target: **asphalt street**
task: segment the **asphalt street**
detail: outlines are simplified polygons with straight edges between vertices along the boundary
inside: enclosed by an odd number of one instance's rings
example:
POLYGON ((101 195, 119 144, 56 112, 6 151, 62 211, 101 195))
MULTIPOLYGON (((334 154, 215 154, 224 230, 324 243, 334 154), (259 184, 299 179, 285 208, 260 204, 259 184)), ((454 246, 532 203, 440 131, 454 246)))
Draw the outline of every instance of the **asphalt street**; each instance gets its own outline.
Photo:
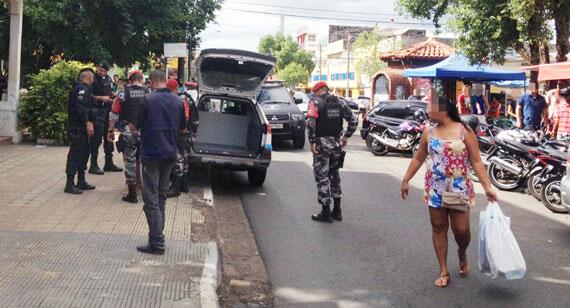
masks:
POLYGON ((478 201, 471 214, 472 240, 468 253, 472 274, 467 278, 460 278, 458 272, 457 247, 450 232, 449 262, 451 273, 450 285, 444 290, 432 286, 439 272, 432 246, 428 212, 422 201, 424 171, 420 170, 411 184, 409 200, 402 202, 399 192, 401 180, 410 159, 401 154, 391 154, 386 157, 375 157, 367 150, 363 141, 356 134, 350 141, 345 167, 341 173, 344 194, 343 203, 344 222, 329 224, 311 222, 310 215, 319 210, 311 165, 312 158, 307 145, 304 150, 293 150, 289 144, 281 144, 276 148, 266 183, 262 188, 249 188, 245 174, 231 174, 231 189, 241 197, 269 274, 276 296, 275 303, 277 307, 473 307, 570 307, 570 215, 553 214, 527 194, 515 192, 499 192, 500 204, 505 214, 511 217, 511 225, 527 263, 527 275, 523 280, 511 281, 490 278, 478 272, 478 248, 477 244, 479 213, 488 205, 479 184, 476 189, 478 201))

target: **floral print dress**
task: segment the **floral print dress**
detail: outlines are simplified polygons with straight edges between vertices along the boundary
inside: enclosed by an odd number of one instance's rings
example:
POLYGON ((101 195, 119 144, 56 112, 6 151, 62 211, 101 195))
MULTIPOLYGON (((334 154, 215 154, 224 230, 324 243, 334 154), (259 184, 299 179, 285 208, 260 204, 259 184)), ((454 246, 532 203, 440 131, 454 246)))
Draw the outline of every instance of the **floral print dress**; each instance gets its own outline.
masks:
POLYGON ((432 136, 436 126, 432 126, 429 131, 427 167, 425 179, 425 192, 424 199, 427 205, 434 208, 442 208, 442 195, 444 191, 455 192, 459 192, 463 194, 471 200, 470 205, 472 205, 474 200, 474 190, 472 181, 468 178, 468 173, 470 169, 470 164, 468 152, 465 143, 465 128, 462 126, 461 137, 455 140, 443 140, 432 136))

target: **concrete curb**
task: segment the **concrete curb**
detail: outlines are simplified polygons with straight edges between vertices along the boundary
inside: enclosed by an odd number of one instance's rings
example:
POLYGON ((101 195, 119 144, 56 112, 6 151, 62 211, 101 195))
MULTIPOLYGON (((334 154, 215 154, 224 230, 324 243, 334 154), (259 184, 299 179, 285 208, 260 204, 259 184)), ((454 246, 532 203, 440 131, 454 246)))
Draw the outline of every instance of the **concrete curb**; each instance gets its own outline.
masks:
POLYGON ((222 284, 219 290, 222 307, 272 307, 274 298, 273 291, 267 273, 265 265, 263 261, 247 216, 240 198, 235 192, 229 179, 221 177, 214 177, 212 182, 215 218, 217 223, 216 234, 219 245, 221 257, 222 284))
POLYGON ((204 262, 204 267, 200 282, 200 291, 201 307, 211 307, 215 308, 219 307, 219 303, 218 299, 217 290, 221 282, 221 268, 219 260, 218 249, 216 243, 208 243, 208 254, 204 262))

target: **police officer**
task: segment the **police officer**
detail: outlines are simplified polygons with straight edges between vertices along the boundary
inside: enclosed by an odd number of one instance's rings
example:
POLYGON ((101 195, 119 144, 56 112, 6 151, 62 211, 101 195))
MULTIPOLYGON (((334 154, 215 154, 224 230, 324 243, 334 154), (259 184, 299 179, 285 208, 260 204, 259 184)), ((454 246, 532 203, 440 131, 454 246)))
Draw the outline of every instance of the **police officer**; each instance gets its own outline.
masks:
POLYGON ((145 96, 149 93, 149 89, 143 85, 144 79, 143 73, 139 71, 134 71, 129 74, 129 86, 125 88, 122 92, 118 93, 109 116, 109 123, 107 139, 111 143, 114 139, 114 131, 118 121, 120 124, 121 133, 117 147, 122 154, 125 168, 124 172, 128 189, 128 194, 122 197, 123 202, 138 203, 136 184, 136 168, 137 164, 140 139, 140 133, 133 124, 138 116, 140 106, 144 100, 145 96))
POLYGON ((70 149, 67 158, 66 168, 67 180, 64 192, 72 194, 82 194, 82 190, 92 190, 96 188, 85 181, 85 173, 89 156, 89 147, 88 138, 94 135, 93 119, 90 112, 91 96, 90 87, 94 79, 94 73, 92 69, 82 69, 79 75, 79 80, 70 92, 68 106, 68 135, 70 143, 70 149), (78 176, 78 182, 75 186, 74 179, 76 173, 78 176))
POLYGON ((109 114, 113 101, 113 94, 112 89, 113 83, 111 79, 107 74, 110 67, 107 62, 103 61, 98 67, 92 88, 93 102, 93 113, 96 118, 94 123, 95 131, 94 136, 90 139, 91 165, 88 173, 99 175, 105 174, 99 167, 97 161, 100 145, 104 139, 104 144, 105 160, 104 171, 119 172, 123 170, 115 165, 112 160, 114 146, 113 142, 107 140, 105 132, 109 124, 109 114))
POLYGON ((310 101, 307 114, 309 138, 313 155, 313 168, 318 191, 318 201, 322 207, 322 212, 312 215, 313 220, 332 224, 333 220, 342 221, 341 208, 341 199, 342 195, 339 170, 344 158, 342 148, 346 146, 349 138, 354 134, 358 124, 358 119, 347 105, 343 103, 335 96, 329 95, 327 83, 319 82, 313 87, 314 99, 310 101), (343 119, 349 123, 348 127, 343 135, 343 119), (334 203, 334 207, 331 214, 330 207, 334 203))

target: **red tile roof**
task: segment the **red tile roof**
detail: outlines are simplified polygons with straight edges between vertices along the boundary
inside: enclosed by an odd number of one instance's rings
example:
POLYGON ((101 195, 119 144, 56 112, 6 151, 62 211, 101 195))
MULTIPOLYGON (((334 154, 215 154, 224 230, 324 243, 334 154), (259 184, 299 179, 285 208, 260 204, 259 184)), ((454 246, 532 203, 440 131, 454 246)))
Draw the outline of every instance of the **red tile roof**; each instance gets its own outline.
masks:
POLYGON ((381 53, 379 58, 385 61, 387 60, 414 59, 427 59, 432 60, 443 59, 447 58, 455 52, 454 48, 448 45, 431 38, 427 40, 416 44, 411 46, 411 47, 393 52, 381 53))

